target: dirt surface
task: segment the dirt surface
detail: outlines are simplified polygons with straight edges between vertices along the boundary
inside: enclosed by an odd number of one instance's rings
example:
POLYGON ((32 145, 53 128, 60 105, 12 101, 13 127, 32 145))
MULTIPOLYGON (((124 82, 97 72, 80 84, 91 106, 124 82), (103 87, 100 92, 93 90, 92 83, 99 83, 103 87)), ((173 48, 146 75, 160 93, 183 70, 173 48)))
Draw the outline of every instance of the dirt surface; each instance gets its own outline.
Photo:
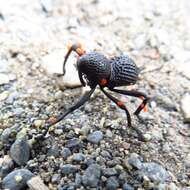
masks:
MULTIPOLYGON (((190 92, 190 24, 188 20, 190 16, 190 4, 189 0, 157 1, 133 0, 127 1, 121 0, 65 1, 57 0, 53 1, 49 0, 17 1, 12 0, 0 3, 0 129, 1 138, 0 145, 0 155, 2 159, 8 154, 14 161, 14 166, 5 174, 1 174, 1 184, 5 176, 11 171, 22 168, 28 169, 35 175, 39 175, 50 189, 127 189, 124 185, 128 184, 130 189, 190 189, 190 131, 189 124, 184 122, 185 117, 181 109, 181 99, 190 92), (44 61, 46 56, 51 55, 52 61, 56 59, 56 52, 62 51, 62 60, 67 50, 66 45, 68 41, 80 41, 88 52, 93 50, 100 51, 108 57, 125 54, 134 59, 137 65, 141 70, 140 79, 134 87, 151 97, 148 107, 148 113, 141 113, 141 120, 132 115, 132 123, 144 133, 147 142, 142 142, 137 139, 137 134, 132 129, 128 128, 125 113, 108 100, 98 88, 90 101, 51 129, 51 137, 39 143, 32 144, 32 136, 42 132, 44 123, 49 117, 58 115, 64 111, 80 97, 82 89, 66 89, 62 92, 53 73, 56 72, 50 68, 44 68, 44 61), (24 128, 27 132, 24 137, 30 145, 30 155, 26 163, 19 165, 11 155, 10 148, 18 137, 18 132, 23 133, 24 128), (162 180, 153 180, 143 169, 147 163, 158 163, 169 176, 167 180, 162 176, 162 180), (95 170, 100 166, 101 173, 95 186, 85 182, 85 173, 90 164, 89 160, 98 165, 95 170), (87 138, 95 131, 102 131, 103 138, 98 144, 90 142, 87 138), (65 164, 71 164, 77 167, 75 172, 64 173, 65 164), (104 168, 113 168, 118 172, 112 176, 104 174, 104 168), (80 146, 69 147, 68 143, 74 139, 80 140, 80 146), (75 153, 82 153, 85 160, 76 161, 74 157, 75 153), (130 163, 129 158, 135 162, 137 157, 143 168, 130 163), (65 147, 69 149, 70 155, 64 158, 65 147), (76 178, 81 180, 81 184, 77 185, 76 178), (47 69, 52 74, 47 74, 47 69), (62 110, 58 109, 63 106, 62 110)), ((134 98, 122 97, 117 94, 118 97, 125 101, 131 114, 141 102, 134 98)), ((63 72, 55 61, 53 67, 60 68, 59 72, 63 72)), ((183 106, 188 107, 190 102, 185 102, 183 106)))

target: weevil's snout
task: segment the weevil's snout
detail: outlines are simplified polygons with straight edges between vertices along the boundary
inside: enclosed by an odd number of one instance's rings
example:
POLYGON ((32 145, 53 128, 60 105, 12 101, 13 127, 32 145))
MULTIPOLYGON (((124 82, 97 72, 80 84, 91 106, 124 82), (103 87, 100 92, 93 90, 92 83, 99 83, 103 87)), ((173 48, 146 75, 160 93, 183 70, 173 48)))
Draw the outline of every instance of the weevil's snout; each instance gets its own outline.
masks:
POLYGON ((82 47, 80 43, 76 43, 72 44, 73 43, 68 43, 67 46, 68 51, 65 56, 65 58, 63 64, 63 75, 64 75, 66 71, 65 70, 65 66, 68 58, 72 51, 76 52, 78 55, 80 57, 85 54, 85 51, 82 47))

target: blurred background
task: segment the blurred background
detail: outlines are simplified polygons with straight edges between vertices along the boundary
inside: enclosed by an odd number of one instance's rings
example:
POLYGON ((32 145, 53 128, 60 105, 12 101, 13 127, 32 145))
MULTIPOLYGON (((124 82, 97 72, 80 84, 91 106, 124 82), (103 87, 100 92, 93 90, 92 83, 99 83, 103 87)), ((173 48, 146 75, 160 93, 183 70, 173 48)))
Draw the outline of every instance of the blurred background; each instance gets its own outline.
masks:
MULTIPOLYGON (((179 189, 190 190, 190 131, 189 127, 190 115, 190 0, 148 0, 26 0, 10 0, 6 1, 0 0, 0 155, 1 159, 0 166, 0 185, 7 174, 23 167, 39 177, 49 189, 113 189, 168 189, 172 190, 179 189), (69 41, 80 42, 87 52, 96 50, 110 57, 126 54, 133 58, 137 65, 141 69, 140 80, 135 87, 153 98, 148 107, 150 111, 141 114, 142 121, 133 116, 133 124, 144 132, 146 142, 138 142, 135 132, 127 127, 125 113, 112 104, 98 89, 91 101, 68 117, 59 124, 52 128, 54 138, 37 146, 33 146, 32 136, 41 133, 45 121, 51 116, 60 114, 81 96, 81 89, 67 89, 79 84, 78 76, 74 66, 77 57, 73 54, 69 59, 67 76, 61 78, 56 75, 62 73, 62 65, 69 41), (23 163, 14 160, 21 159, 23 147, 16 141, 20 138, 16 133, 23 135, 26 142, 30 144, 29 152, 23 163), (97 165, 92 170, 94 184, 88 181, 88 168, 90 164, 89 159, 97 165), (73 139, 80 141, 83 146, 66 146, 73 139), (11 154, 10 149, 15 142, 19 144, 21 151, 13 150, 11 154), (90 140, 90 135, 101 140, 96 143, 90 140), (74 156, 79 153, 83 156, 78 160, 74 156), (5 172, 2 168, 2 163, 9 168, 5 172), (71 172, 65 173, 64 166, 71 172), (64 105, 64 109, 60 111, 59 107, 64 105), (10 155, 8 164, 6 158, 10 155), (69 152, 67 157, 65 151, 69 152)), ((135 110, 140 101, 125 97, 121 99, 126 102, 131 113, 135 110)), ((3 186, 7 187, 4 181, 3 186)))

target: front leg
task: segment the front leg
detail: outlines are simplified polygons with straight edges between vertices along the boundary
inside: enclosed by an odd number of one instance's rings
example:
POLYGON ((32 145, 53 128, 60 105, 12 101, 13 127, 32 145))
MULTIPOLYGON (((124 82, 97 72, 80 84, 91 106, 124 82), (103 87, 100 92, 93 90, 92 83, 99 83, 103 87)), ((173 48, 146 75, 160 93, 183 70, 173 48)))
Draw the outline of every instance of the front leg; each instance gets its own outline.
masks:
POLYGON ((95 90, 96 87, 93 88, 89 91, 85 93, 77 103, 69 108, 64 114, 62 114, 55 119, 48 122, 44 127, 44 131, 42 135, 41 134, 39 138, 44 137, 45 137, 48 132, 50 126, 51 127, 53 125, 54 125, 62 120, 70 113, 74 111, 84 104, 86 102, 87 102, 95 90))

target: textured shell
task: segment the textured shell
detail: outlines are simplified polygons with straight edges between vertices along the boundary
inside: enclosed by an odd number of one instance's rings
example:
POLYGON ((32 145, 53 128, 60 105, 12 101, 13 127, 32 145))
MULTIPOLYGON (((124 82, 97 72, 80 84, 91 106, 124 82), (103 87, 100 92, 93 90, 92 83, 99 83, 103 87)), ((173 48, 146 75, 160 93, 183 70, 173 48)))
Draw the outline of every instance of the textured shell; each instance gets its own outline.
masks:
POLYGON ((112 59, 111 64, 112 65, 111 70, 111 74, 109 83, 109 87, 124 86, 135 84, 138 79, 138 69, 136 66, 136 65, 132 59, 125 55, 121 55, 123 56, 119 56, 112 59))
POLYGON ((99 81, 100 80, 104 78, 107 79, 109 79, 111 71, 111 69, 110 60, 109 60, 103 55, 99 53, 93 51, 80 57, 77 62, 78 70, 79 68, 81 72, 86 75, 86 76, 89 81, 93 81, 98 83, 99 81))

